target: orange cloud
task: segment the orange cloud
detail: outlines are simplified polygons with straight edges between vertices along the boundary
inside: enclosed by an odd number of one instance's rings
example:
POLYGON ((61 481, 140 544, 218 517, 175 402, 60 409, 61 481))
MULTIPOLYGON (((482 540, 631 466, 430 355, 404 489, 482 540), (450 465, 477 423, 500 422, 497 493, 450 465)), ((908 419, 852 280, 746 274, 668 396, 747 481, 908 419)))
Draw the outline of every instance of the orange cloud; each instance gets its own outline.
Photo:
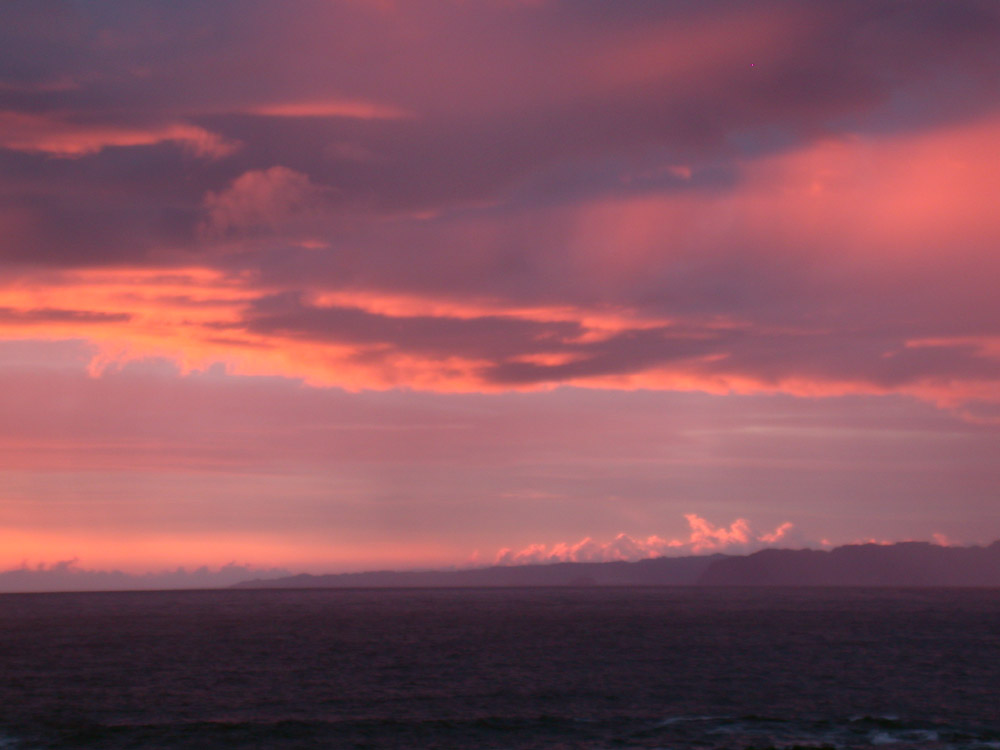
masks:
MULTIPOLYGON (((1000 232, 989 201, 1000 189, 993 166, 981 156, 993 147, 999 122, 991 120, 893 139, 853 136, 742 163, 740 188, 729 191, 666 192, 586 202, 548 213, 571 268, 607 302, 572 303, 572 295, 545 295, 536 302, 456 287, 450 295, 400 284, 392 292, 378 288, 379 277, 347 287, 305 277, 270 287, 254 275, 191 267, 165 271, 132 268, 36 273, 0 286, 0 322, 7 338, 86 339, 96 347, 93 372, 134 358, 167 357, 188 371, 222 363, 233 373, 286 376, 349 389, 406 387, 442 391, 542 390, 564 384, 594 388, 704 391, 710 393, 789 393, 805 397, 895 393, 913 396, 965 414, 968 401, 997 402, 1000 353, 993 279, 1000 232), (635 303, 651 294, 643 282, 653 268, 667 288, 653 307, 635 303), (774 274, 773 288, 758 291, 756 275, 774 274)), ((284 238, 305 227, 313 238, 329 208, 329 189, 285 166, 244 172, 223 189, 204 196, 203 242, 227 244, 234 233, 267 229, 284 238)), ((495 227, 462 226, 462 241, 485 242, 495 227)), ((300 237, 293 242, 328 253, 325 243, 300 237)))
MULTIPOLYGON (((405 386, 433 390, 474 391, 489 387, 478 373, 493 362, 457 351, 451 356, 430 356, 377 344, 302 341, 288 334, 254 332, 245 327, 247 307, 270 290, 257 284, 253 277, 194 267, 169 270, 141 269, 105 269, 39 274, 0 288, 0 323, 7 339, 87 339, 96 349, 90 368, 93 374, 131 360, 165 356, 187 372, 223 362, 234 374, 277 375, 303 379, 316 385, 337 385, 351 389, 405 386)), ((507 319, 526 322, 578 324, 588 340, 599 340, 614 333, 653 325, 628 311, 578 309, 570 307, 506 307, 497 301, 476 303, 356 291, 346 292, 318 292, 312 296, 319 310, 351 310, 402 321, 427 318, 444 322, 507 319)), ((566 360, 567 354, 541 352, 525 358, 550 364, 566 360)), ((276 183, 299 188, 303 181, 281 174, 276 183)), ((261 209, 275 205, 267 200, 273 191, 264 188, 261 209)), ((248 198, 242 205, 254 216, 258 205, 248 198)))
POLYGON ((291 537, 287 532, 274 534, 228 531, 223 534, 193 532, 169 534, 138 530, 130 533, 97 529, 58 530, 39 528, 0 528, 0 570, 9 570, 26 565, 35 567, 70 558, 78 561, 81 567, 107 570, 116 569, 131 573, 157 572, 180 565, 222 567, 238 559, 256 567, 292 567, 298 570, 328 571, 332 567, 345 570, 360 570, 380 565, 411 566, 418 565, 447 565, 460 555, 459 551, 430 544, 361 542, 353 543, 346 538, 335 543, 307 531, 291 537))
MULTIPOLYGON (((638 311, 562 306, 511 306, 494 299, 477 302, 362 291, 318 291, 293 304, 286 323, 280 313, 260 316, 261 301, 284 290, 262 287, 253 275, 224 273, 203 268, 183 268, 170 271, 143 269, 107 269, 38 274, 0 288, 0 323, 7 339, 85 339, 95 347, 90 369, 94 374, 127 361, 153 357, 172 359, 185 372, 221 364, 234 374, 291 376, 315 385, 334 385, 350 389, 406 387, 457 392, 546 389, 561 383, 595 388, 700 391, 711 393, 790 393, 803 396, 830 396, 861 393, 904 393, 959 411, 968 399, 996 401, 995 380, 957 375, 945 381, 933 375, 893 385, 867 380, 863 371, 852 377, 819 371, 809 377, 793 373, 765 379, 730 359, 727 342, 764 334, 730 322, 690 324, 643 317, 638 311), (648 348, 670 346, 690 353, 660 361, 646 360, 648 348), (489 376, 499 367, 526 368, 531 378, 504 381, 489 376), (642 367, 624 370, 630 356, 638 356, 642 367), (606 359, 608 372, 595 367, 596 358, 606 359)), ((975 339, 982 362, 994 358, 995 341, 975 339)), ((917 351, 942 342, 916 339, 910 348, 917 351)))
POLYGON ((245 287, 245 280, 205 269, 189 268, 169 271, 140 269, 89 270, 44 274, 0 287, 0 305, 9 311, 3 335, 8 339, 88 340, 96 349, 90 370, 96 374, 105 367, 133 359, 160 356, 169 358, 188 370, 227 360, 229 352, 238 352, 241 344, 251 345, 257 342, 233 338, 227 343, 212 342, 213 337, 220 337, 220 327, 238 322, 240 306, 255 295, 245 287), (73 316, 38 315, 39 310, 72 310, 73 316))

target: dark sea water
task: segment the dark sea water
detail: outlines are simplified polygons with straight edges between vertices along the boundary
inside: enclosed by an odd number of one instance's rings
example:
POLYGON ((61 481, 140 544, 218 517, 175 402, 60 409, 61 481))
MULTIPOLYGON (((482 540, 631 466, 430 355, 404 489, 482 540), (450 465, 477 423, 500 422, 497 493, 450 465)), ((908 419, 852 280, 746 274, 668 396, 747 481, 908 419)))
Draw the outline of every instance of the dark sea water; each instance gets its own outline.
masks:
POLYGON ((1000 748, 1000 590, 618 589, 231 591, 0 595, 0 748, 790 748, 795 747, 1000 748))

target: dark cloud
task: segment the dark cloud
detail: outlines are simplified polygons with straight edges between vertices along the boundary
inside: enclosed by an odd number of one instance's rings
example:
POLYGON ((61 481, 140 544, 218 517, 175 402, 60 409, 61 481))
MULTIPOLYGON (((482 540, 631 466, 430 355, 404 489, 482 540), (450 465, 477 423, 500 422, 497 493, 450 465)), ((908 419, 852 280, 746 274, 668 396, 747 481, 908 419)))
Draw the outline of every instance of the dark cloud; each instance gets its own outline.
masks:
POLYGON ((421 316, 398 317, 366 312, 355 308, 337 307, 316 307, 303 303, 299 295, 291 293, 258 301, 250 311, 246 326, 251 332, 327 343, 350 344, 365 348, 374 347, 379 357, 399 352, 414 353, 432 357, 499 358, 567 349, 567 340, 582 334, 583 329, 575 322, 542 322, 495 316, 465 318, 421 316))
POLYGON ((161 144, 141 147, 111 148, 96 157, 69 159, 41 155, 0 152, 0 194, 3 200, 0 219, 6 230, 0 260, 21 265, 81 267, 112 264, 148 264, 167 250, 199 252, 195 243, 197 223, 202 219, 201 203, 205 190, 191 182, 190 173, 194 156, 184 154, 173 144, 161 144))
MULTIPOLYGON (((115 196, 124 191, 174 195, 174 221, 192 225, 201 196, 249 171, 285 166, 339 191, 344 203, 392 211, 425 211, 544 194, 549 202, 621 190, 621 174, 596 168, 610 160, 642 160, 647 166, 722 160, 793 147, 843 129, 908 130, 996 108, 1000 63, 992 52, 1000 39, 1000 13, 994 3, 889 2, 712 4, 663 3, 632 8, 551 3, 538 5, 413 3, 383 14, 362 4, 307 2, 288 8, 267 3, 149 4, 124 11, 115 3, 3 9, 7 19, 0 110, 42 116, 76 129, 198 127, 241 149, 220 166, 186 159, 180 144, 167 148, 168 158, 151 158, 158 145, 108 146, 61 166, 65 179, 90 188, 96 203, 85 208, 99 235, 102 215, 132 224, 129 234, 163 232, 155 221, 128 222, 129 211, 115 196), (275 117, 251 114, 267 104, 328 100, 371 102, 411 112, 409 118, 275 117), (948 90, 960 92, 961 103, 940 101, 948 90), (131 171, 112 166, 123 159, 134 162, 131 171), (585 181, 560 179, 559 175, 583 173, 585 181)), ((143 257, 145 249, 122 236, 104 235, 98 244, 124 246, 109 254, 143 257)), ((103 255, 94 245, 71 260, 103 255)), ((82 218, 74 232, 89 230, 82 218)))
POLYGON ((17 310, 6 307, 0 307, 0 324, 12 324, 19 325, 37 323, 78 323, 82 324, 99 323, 122 323, 128 321, 133 317, 126 313, 111 313, 99 311, 93 311, 45 308, 22 310, 17 310))
POLYGON ((722 354, 726 349, 726 343, 733 335, 711 331, 689 331, 661 328, 627 331, 596 343, 571 345, 565 349, 578 357, 564 364, 549 365, 526 362, 503 362, 486 370, 484 377, 489 381, 500 384, 513 385, 580 380, 604 376, 631 374, 654 368, 681 365, 699 357, 722 354))
POLYGON ((388 364, 399 355, 442 360, 490 361, 478 373, 485 383, 507 387, 567 382, 585 382, 596 378, 660 371, 719 378, 751 378, 772 387, 791 380, 851 384, 890 390, 927 381, 943 383, 968 380, 995 380, 1000 378, 1000 362, 972 344, 948 343, 909 345, 905 336, 875 329, 866 333, 801 329, 782 332, 691 324, 635 328, 588 338, 582 324, 495 316, 462 317, 376 314, 352 307, 317 307, 305 302, 301 294, 287 293, 255 301, 243 323, 230 325, 270 337, 275 342, 287 340, 356 347, 355 358, 388 364), (562 361, 545 362, 546 357, 562 361))
MULTIPOLYGON (((399 3, 386 10, 363 3, 153 3, 122 9, 115 3, 15 6, 0 11, 8 21, 0 49, 0 136, 2 259, 11 267, 202 265, 216 267, 262 287, 244 319, 220 324, 259 336, 358 347, 357 357, 478 358, 484 381, 508 385, 561 382, 680 366, 711 375, 742 375, 773 383, 801 376, 895 387, 924 378, 994 378, 993 359, 975 342, 909 346, 916 339, 997 335, 991 285, 993 229, 972 233, 963 213, 971 188, 945 204, 949 236, 907 232, 927 211, 887 203, 884 214, 864 215, 865 202, 906 186, 903 179, 870 188, 828 198, 823 183, 829 162, 807 160, 823 144, 872 136, 876 147, 974 121, 1000 109, 1000 11, 994 2, 877 2, 826 3, 399 3), (389 316, 344 306, 313 307, 309 292, 344 289, 488 303, 497 314, 389 316), (588 339, 582 322, 503 314, 505 306, 627 310, 636 324, 588 339), (807 155, 789 167, 796 184, 770 164, 807 155)), ((942 195, 967 178, 943 173, 942 195)), ((32 313, 10 307, 8 315, 27 322, 32 313)))

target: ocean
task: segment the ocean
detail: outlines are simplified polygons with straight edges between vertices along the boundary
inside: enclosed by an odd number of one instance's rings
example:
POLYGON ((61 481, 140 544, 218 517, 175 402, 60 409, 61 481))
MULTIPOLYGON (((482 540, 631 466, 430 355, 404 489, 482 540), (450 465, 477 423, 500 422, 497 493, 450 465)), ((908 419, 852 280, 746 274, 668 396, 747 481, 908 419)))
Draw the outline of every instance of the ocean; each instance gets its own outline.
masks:
POLYGON ((1 595, 0 600, 0 748, 464 748, 868 748, 1000 748, 1000 589, 813 589, 553 588, 549 589, 246 590, 1 595))

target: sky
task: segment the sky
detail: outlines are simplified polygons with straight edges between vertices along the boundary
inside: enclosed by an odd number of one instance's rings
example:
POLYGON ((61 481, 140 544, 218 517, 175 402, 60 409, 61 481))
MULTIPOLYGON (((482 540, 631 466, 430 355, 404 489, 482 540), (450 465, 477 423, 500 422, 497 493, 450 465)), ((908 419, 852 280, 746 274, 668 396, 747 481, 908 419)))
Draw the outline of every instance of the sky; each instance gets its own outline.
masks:
POLYGON ((213 567, 329 572, 607 559, 915 539, 973 545, 1000 538, 1000 8, 993 0, 702 1, 504 0, 298 0, 287 2, 13 2, 0 7, 0 568, 148 572, 213 567))

